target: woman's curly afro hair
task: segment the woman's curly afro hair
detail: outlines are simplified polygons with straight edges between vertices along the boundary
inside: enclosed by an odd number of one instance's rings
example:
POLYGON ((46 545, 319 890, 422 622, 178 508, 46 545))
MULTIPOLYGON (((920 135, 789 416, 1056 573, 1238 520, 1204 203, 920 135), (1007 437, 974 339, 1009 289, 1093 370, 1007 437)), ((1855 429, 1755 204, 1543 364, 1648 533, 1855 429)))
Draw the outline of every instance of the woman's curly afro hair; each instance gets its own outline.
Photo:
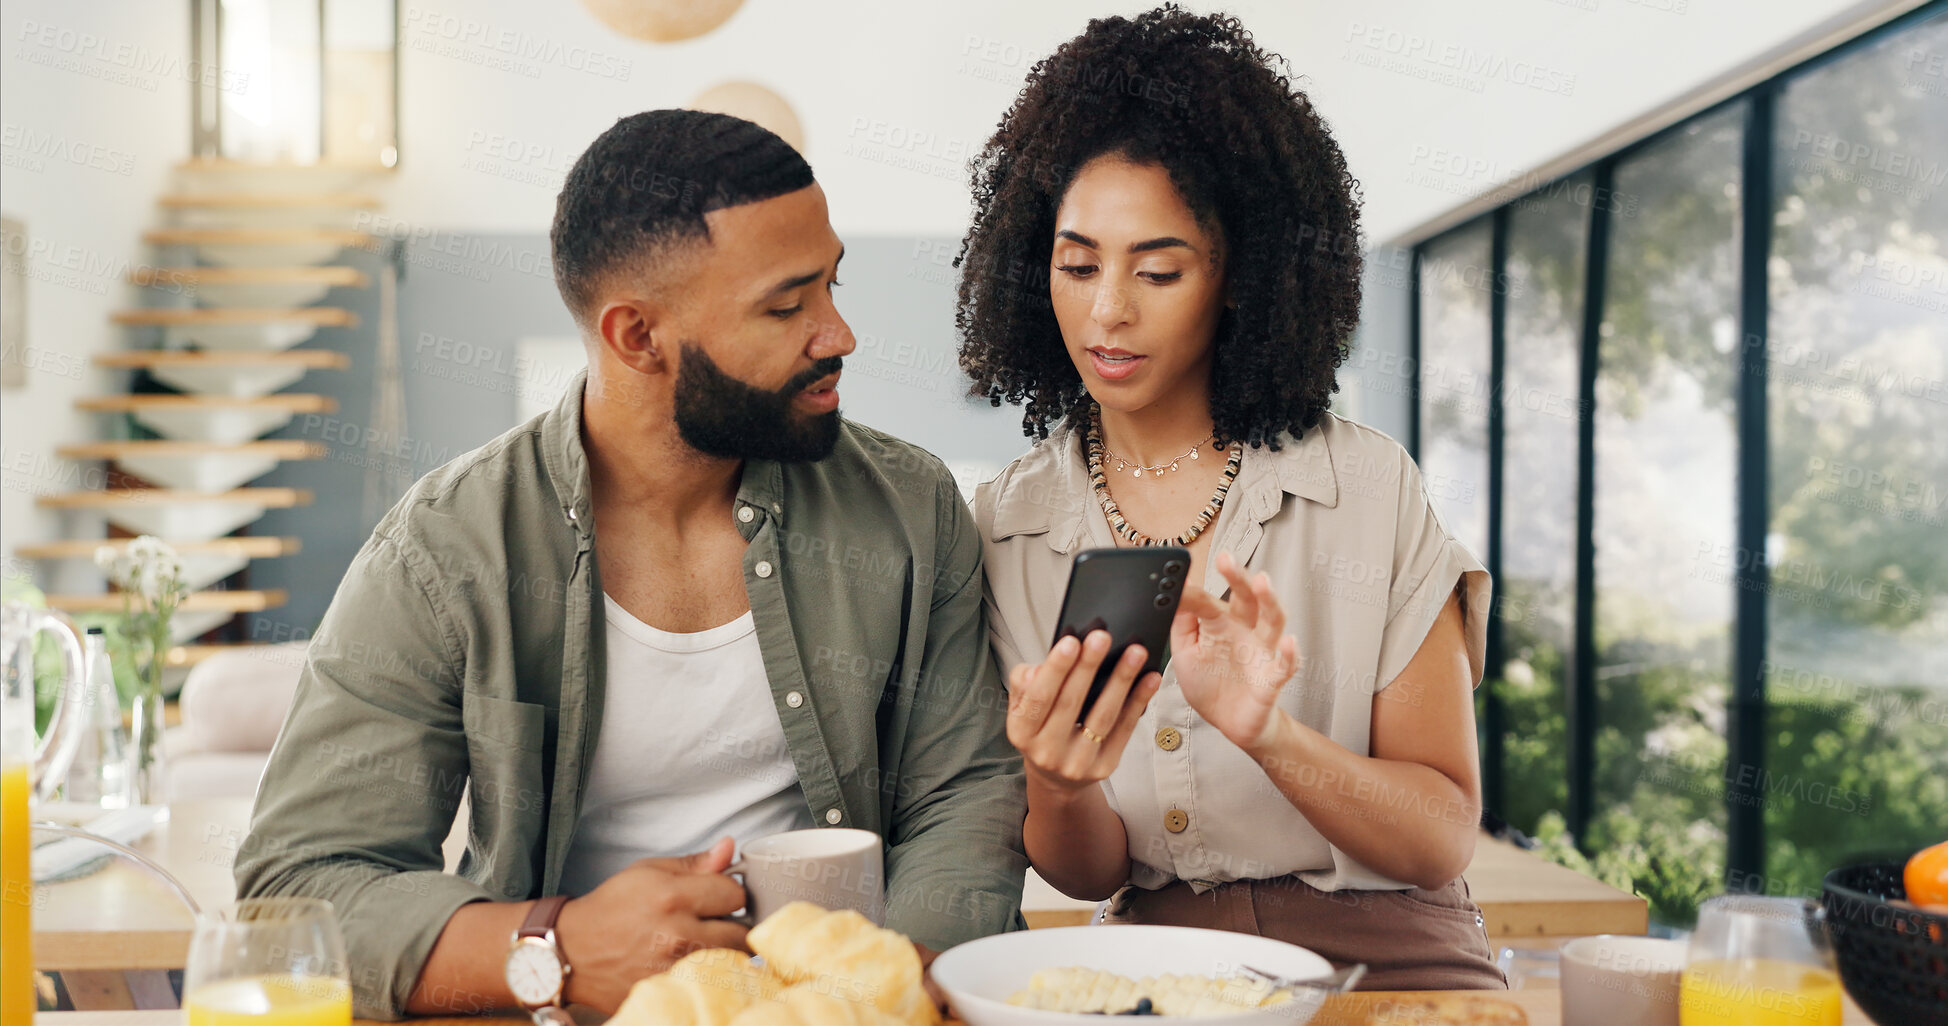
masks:
POLYGON ((1197 16, 1170 3, 1134 18, 1104 17, 1037 64, 992 138, 972 163, 974 217, 954 266, 961 268, 956 319, 962 369, 973 378, 972 394, 1024 405, 1024 433, 1045 439, 1052 423, 1087 410, 1088 394, 1063 345, 1048 291, 1055 213, 1075 172, 1097 156, 1112 155, 1163 168, 1202 226, 1223 242, 1228 303, 1213 342, 1211 409, 1219 445, 1236 440, 1277 449, 1281 431, 1299 437, 1327 408, 1359 314, 1361 265, 1357 223, 1359 189, 1323 119, 1281 71, 1284 60, 1261 49, 1234 16, 1197 16))

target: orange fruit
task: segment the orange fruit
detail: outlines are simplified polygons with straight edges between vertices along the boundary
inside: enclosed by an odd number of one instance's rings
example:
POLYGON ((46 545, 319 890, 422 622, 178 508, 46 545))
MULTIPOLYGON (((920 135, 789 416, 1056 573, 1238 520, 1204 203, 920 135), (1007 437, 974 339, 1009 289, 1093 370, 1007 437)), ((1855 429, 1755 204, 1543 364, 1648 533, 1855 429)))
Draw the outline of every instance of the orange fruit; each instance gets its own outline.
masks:
POLYGON ((1907 900, 1917 905, 1948 905, 1948 841, 1920 850, 1907 863, 1903 874, 1907 900))

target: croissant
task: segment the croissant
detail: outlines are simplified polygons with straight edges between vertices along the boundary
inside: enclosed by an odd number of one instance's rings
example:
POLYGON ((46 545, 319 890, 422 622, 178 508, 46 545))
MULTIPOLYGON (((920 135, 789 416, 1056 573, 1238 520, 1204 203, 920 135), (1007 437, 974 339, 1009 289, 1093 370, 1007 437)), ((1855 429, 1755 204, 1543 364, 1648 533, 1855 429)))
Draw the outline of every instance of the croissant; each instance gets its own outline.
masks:
POLYGON ((910 941, 899 933, 881 928, 854 910, 829 911, 808 902, 792 902, 766 918, 747 937, 752 949, 764 958, 766 966, 789 984, 813 983, 823 992, 846 1001, 870 1004, 910 1026, 932 1026, 939 1021, 938 1010, 923 988, 920 957, 910 941))
POLYGON ((748 1006, 734 1019, 730 1020, 729 1026, 905 1026, 904 1022, 870 1004, 845 1000, 811 983, 802 983, 783 989, 774 1000, 758 1002, 748 1006))
POLYGON ((702 949, 685 956, 666 971, 638 981, 610 1021, 615 1026, 722 1026, 751 1005, 774 998, 783 985, 743 953, 728 949, 702 949))

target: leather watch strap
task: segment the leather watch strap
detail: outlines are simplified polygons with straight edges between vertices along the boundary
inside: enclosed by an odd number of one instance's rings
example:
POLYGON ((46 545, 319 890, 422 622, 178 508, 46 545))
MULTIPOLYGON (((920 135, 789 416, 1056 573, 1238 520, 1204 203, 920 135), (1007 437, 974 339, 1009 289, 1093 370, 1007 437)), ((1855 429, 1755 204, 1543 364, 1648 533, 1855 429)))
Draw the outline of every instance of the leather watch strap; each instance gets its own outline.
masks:
POLYGON ((568 895, 556 895, 538 900, 515 935, 516 939, 528 937, 544 938, 554 929, 561 910, 570 899, 568 895))

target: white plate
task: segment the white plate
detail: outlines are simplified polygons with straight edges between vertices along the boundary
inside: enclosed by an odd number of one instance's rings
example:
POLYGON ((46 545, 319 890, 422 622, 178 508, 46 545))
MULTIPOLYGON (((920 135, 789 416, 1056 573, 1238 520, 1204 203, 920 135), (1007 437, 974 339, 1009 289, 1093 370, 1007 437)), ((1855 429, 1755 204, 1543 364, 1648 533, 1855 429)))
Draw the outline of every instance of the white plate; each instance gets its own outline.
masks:
MULTIPOLYGON (((1077 1026, 1118 1020, 1098 1015, 1050 1012, 1007 1005, 1008 997, 1027 986, 1038 970, 1076 966, 1114 972, 1134 979, 1165 974, 1232 976, 1241 964, 1295 979, 1320 978, 1332 973, 1331 963, 1307 949, 1275 940, 1237 932, 1180 927, 1129 925, 1100 925, 1043 929, 999 934, 957 946, 940 955, 930 973, 949 997, 955 1012, 971 1026, 1077 1026)), ((1302 1024, 1309 1020, 1324 1000, 1304 991, 1285 1004, 1221 1017, 1178 1020, 1215 1026, 1254 1023, 1302 1024)))

